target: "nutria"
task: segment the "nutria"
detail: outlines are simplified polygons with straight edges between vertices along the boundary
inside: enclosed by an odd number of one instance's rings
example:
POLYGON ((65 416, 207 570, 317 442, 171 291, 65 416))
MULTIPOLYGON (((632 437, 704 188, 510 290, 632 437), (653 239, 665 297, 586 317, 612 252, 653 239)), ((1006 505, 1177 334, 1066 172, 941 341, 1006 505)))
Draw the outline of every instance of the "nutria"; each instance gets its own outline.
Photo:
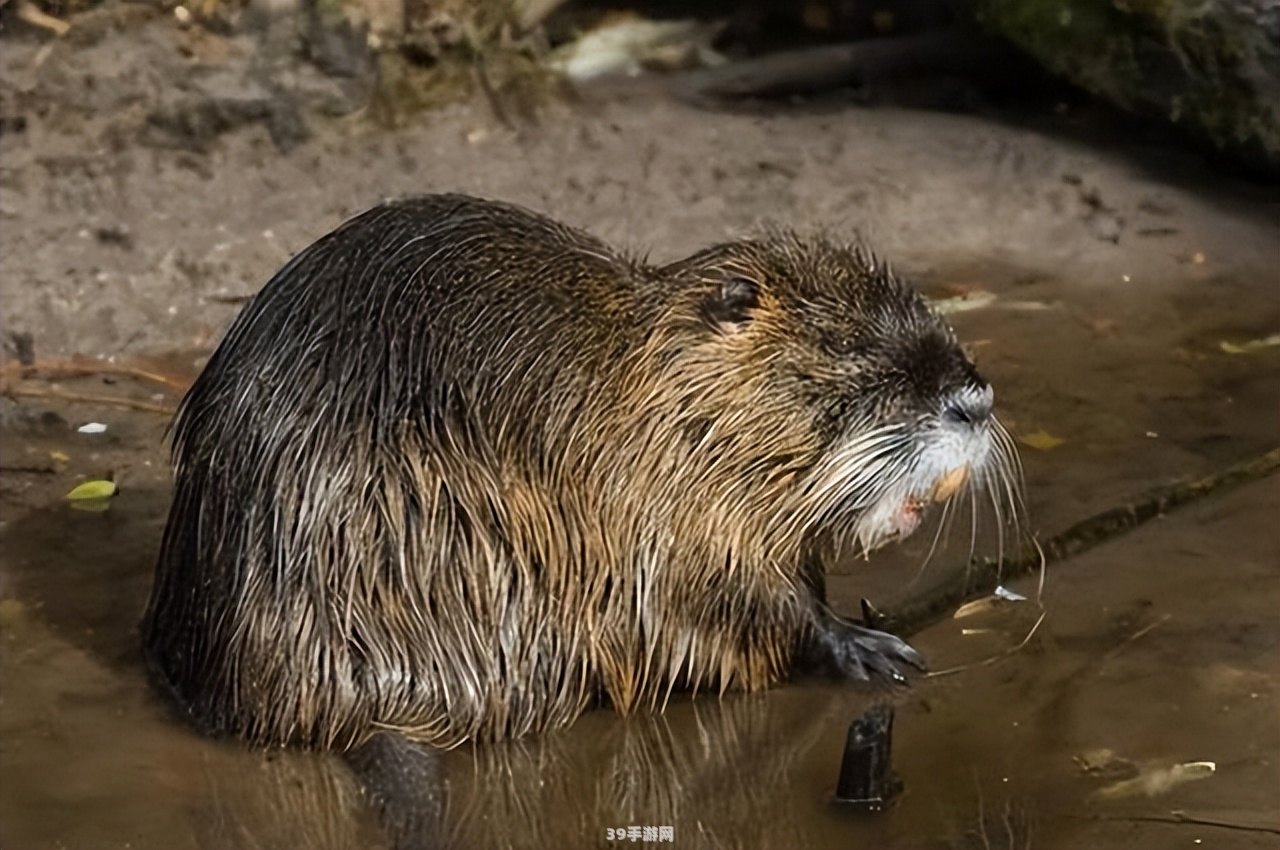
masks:
POLYGON ((833 534, 867 550, 912 532, 928 502, 1004 492, 1015 454, 991 412, 992 394, 945 323, 864 248, 782 234, 721 244, 661 268, 619 254, 595 238, 514 206, 447 194, 385 203, 349 221, 295 256, 245 308, 186 396, 173 425, 175 492, 143 631, 151 666, 203 728, 256 741, 347 748, 381 727, 436 746, 521 735, 568 724, 594 701, 623 712, 662 707, 674 689, 756 690, 775 684, 807 658, 844 677, 904 682, 900 666, 923 663, 903 640, 837 618, 825 605, 818 542, 833 534))

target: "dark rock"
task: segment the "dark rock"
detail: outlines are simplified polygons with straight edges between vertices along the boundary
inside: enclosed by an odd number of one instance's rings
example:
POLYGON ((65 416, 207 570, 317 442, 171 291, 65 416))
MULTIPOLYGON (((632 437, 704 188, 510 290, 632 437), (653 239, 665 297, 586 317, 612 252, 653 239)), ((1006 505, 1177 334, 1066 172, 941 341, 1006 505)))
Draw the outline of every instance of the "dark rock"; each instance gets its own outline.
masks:
POLYGON ((1035 0, 981 0, 975 8, 986 27, 1013 42, 1056 74, 1129 113, 1172 123, 1238 166, 1262 176, 1280 178, 1280 4, 1263 0, 1171 0, 1159 3, 1116 2, 1112 0, 1063 0, 1051 4, 1035 0))

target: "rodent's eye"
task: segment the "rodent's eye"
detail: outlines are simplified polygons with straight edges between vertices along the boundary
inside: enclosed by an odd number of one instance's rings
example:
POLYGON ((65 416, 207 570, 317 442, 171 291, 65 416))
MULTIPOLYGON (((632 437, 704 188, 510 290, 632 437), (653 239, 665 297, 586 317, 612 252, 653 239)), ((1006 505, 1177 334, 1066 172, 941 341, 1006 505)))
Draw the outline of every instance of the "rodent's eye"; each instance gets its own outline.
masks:
POLYGON ((703 304, 704 315, 715 325, 724 330, 739 329, 751 320, 753 310, 759 305, 760 284, 746 277, 732 277, 723 281, 703 304))
POLYGON ((740 310, 752 309, 758 305, 759 291, 759 285, 756 281, 743 277, 734 277, 723 283, 721 287, 721 303, 728 307, 740 310))
POLYGON ((843 335, 829 334, 822 338, 823 348, 831 355, 842 358, 848 357, 856 353, 858 349, 858 341, 852 337, 843 335))

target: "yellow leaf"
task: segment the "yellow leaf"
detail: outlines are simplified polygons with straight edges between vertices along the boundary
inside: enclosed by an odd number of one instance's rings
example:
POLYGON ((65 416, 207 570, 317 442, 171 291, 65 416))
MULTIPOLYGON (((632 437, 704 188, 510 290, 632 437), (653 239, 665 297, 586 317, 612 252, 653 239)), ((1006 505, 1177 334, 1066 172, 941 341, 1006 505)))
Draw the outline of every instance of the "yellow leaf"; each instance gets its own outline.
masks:
POLYGON ((1019 437, 1019 441, 1028 446, 1040 450, 1047 450, 1052 449, 1064 443, 1065 440, 1049 433, 1042 429, 1019 437))
POLYGON ((113 481, 105 480, 91 480, 80 483, 65 496, 69 500, 75 501, 94 500, 105 500, 116 493, 116 485, 113 481))
POLYGON ((971 601, 960 606, 953 614, 953 619, 961 619, 975 614, 984 613, 995 607, 999 601, 994 597, 989 596, 983 598, 971 601))
POLYGON ((1241 344, 1236 344, 1225 340, 1220 342, 1220 349, 1225 353, 1236 355, 1249 353, 1259 349, 1280 345, 1280 334, 1274 334, 1268 337, 1250 340, 1241 344))
POLYGON ((69 501, 68 506, 74 510, 98 513, 107 511, 111 504, 111 500, 107 498, 99 499, 82 499, 69 501))
POLYGON ((960 295, 932 302, 934 307, 940 314, 947 315, 981 309, 991 306, 997 301, 997 296, 989 291, 979 290, 973 290, 960 295))

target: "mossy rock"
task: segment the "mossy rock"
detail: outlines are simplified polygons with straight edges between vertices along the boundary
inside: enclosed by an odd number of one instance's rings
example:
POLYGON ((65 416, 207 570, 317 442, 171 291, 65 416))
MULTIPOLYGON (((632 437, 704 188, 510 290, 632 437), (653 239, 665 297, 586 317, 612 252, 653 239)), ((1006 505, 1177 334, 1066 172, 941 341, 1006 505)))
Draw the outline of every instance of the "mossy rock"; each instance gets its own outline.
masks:
POLYGON ((1013 42, 1053 72, 1130 113, 1168 120, 1250 169, 1280 176, 1280 5, 1239 0, 977 0, 978 18, 991 30, 1013 42))

